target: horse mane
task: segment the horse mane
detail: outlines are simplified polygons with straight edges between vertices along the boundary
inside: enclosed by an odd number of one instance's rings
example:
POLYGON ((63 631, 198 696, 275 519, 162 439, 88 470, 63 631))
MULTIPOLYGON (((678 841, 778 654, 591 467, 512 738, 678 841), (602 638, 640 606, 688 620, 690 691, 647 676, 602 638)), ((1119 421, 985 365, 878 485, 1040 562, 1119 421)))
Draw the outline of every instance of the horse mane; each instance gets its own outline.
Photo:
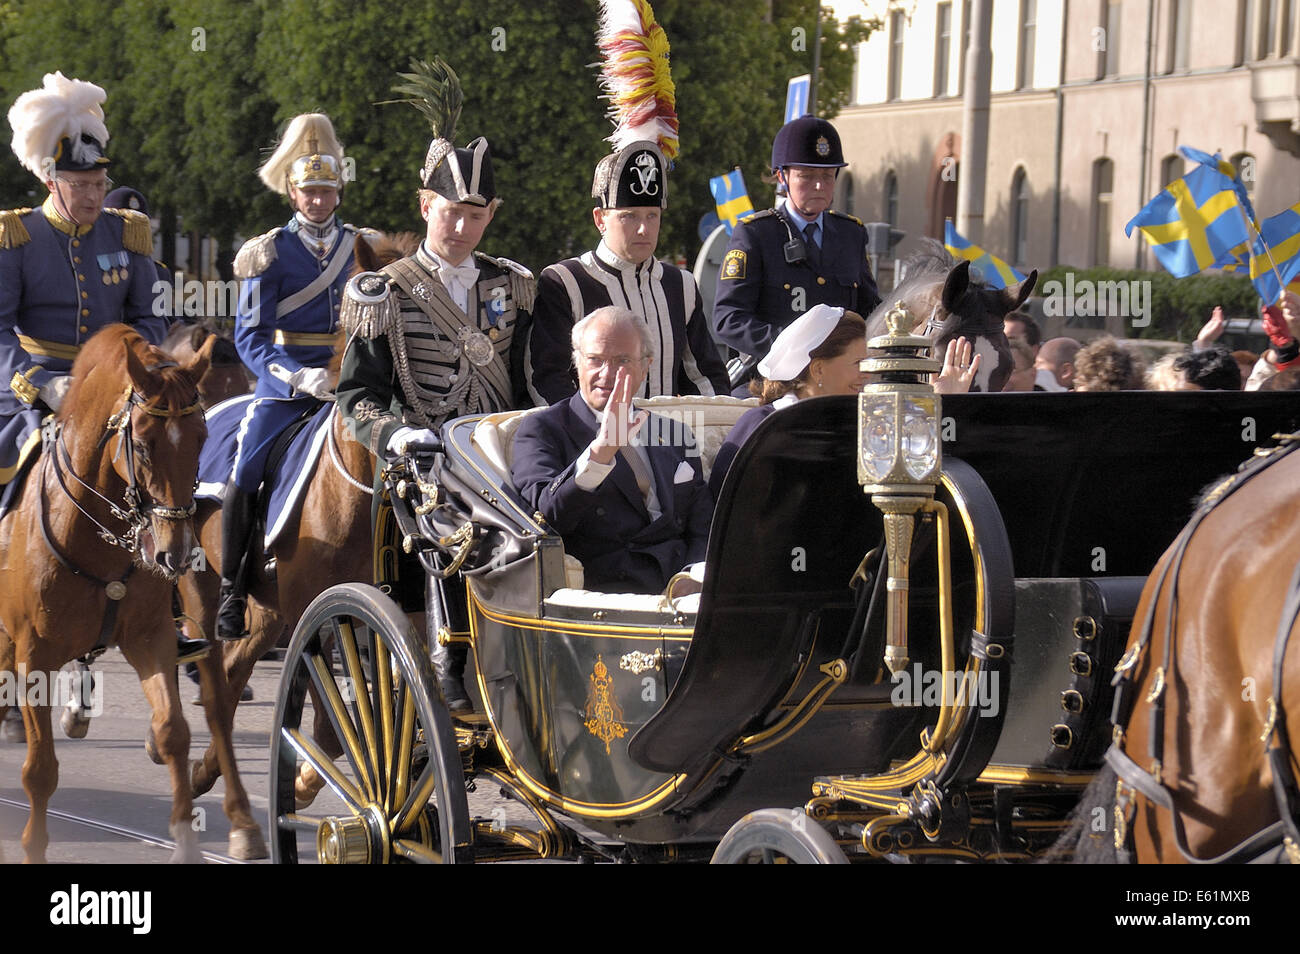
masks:
MULTIPOLYGON (((920 239, 919 248, 904 261, 905 279, 897 288, 887 294, 882 294, 881 302, 868 317, 868 338, 884 332, 884 317, 896 302, 902 302, 906 306, 923 297, 928 298, 943 284, 951 270, 960 263, 946 249, 942 243, 932 238, 920 239)), ((915 308, 909 308, 917 326, 929 316, 917 314, 915 308)))
POLYGON ((82 347, 72 367, 72 383, 57 415, 60 421, 85 418, 94 421, 106 420, 131 382, 126 367, 126 352, 128 348, 145 367, 153 372, 153 379, 158 385, 147 397, 147 407, 178 408, 187 406, 197 400, 196 386, 184 369, 175 365, 167 355, 150 344, 132 328, 124 324, 112 324, 101 329, 82 347))

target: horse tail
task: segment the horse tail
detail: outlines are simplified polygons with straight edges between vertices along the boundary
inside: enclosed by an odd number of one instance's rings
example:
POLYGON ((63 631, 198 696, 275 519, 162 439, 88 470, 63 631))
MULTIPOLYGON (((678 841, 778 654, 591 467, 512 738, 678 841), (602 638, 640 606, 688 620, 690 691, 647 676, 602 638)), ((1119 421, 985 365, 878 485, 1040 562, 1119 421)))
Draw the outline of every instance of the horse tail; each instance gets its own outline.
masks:
POLYGON ((1104 765, 1082 794, 1078 802, 1067 818, 1067 826, 1058 839, 1042 858, 1041 863, 1108 864, 1121 863, 1114 844, 1114 810, 1117 775, 1109 765, 1104 765))

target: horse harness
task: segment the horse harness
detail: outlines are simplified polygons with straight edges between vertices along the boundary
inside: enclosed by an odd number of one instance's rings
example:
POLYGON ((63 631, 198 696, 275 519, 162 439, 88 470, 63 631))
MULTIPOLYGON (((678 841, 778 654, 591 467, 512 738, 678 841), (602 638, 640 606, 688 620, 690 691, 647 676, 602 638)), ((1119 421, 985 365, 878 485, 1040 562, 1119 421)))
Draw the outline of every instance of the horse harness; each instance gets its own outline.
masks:
MULTIPOLYGON (((183 508, 161 506, 150 499, 137 478, 132 425, 132 408, 137 408, 150 416, 175 418, 201 411, 200 399, 178 410, 151 408, 133 387, 127 387, 120 410, 111 415, 96 447, 102 449, 115 431, 120 439, 116 454, 125 454, 127 485, 120 505, 106 497, 74 472, 63 433, 63 425, 51 418, 42 431, 43 454, 41 479, 38 492, 38 521, 45 544, 57 561, 74 575, 103 588, 107 600, 96 644, 81 660, 88 664, 104 652, 114 629, 119 606, 127 591, 126 583, 137 567, 133 559, 119 579, 105 580, 80 567, 55 544, 48 527, 44 472, 51 469, 59 488, 80 514, 95 526, 101 539, 132 554, 138 551, 141 537, 152 517, 168 520, 188 520, 196 511, 195 502, 183 508), (82 488, 107 505, 111 516, 127 525, 124 535, 116 534, 83 508, 69 489, 66 476, 70 476, 82 488)), ((174 362, 161 362, 149 370, 179 366, 174 362)))
POLYGON ((1262 741, 1266 747, 1279 819, 1220 855, 1205 860, 1190 853, 1181 816, 1161 778, 1164 747, 1164 690, 1172 667, 1173 633, 1177 612, 1179 571, 1192 535, 1212 509, 1268 467, 1300 448, 1300 432, 1274 435, 1280 446, 1260 451, 1210 491, 1176 541, 1173 558, 1166 563, 1143 620, 1139 638, 1116 665, 1114 706, 1112 711, 1113 741, 1104 758, 1117 774, 1115 798, 1115 846, 1121 863, 1133 861, 1129 822, 1135 807, 1135 791, 1171 813, 1175 845, 1185 860, 1194 864, 1217 864, 1255 861, 1280 847, 1291 864, 1300 864, 1300 791, 1290 765, 1290 749, 1282 696, 1284 662, 1291 631, 1300 615, 1300 564, 1291 579, 1275 639, 1272 671, 1273 687, 1262 741), (1148 737, 1149 772, 1123 750, 1124 730, 1136 703, 1134 675, 1137 665, 1152 636, 1159 595, 1173 570, 1162 663, 1155 671, 1154 684, 1146 698, 1152 709, 1148 737))

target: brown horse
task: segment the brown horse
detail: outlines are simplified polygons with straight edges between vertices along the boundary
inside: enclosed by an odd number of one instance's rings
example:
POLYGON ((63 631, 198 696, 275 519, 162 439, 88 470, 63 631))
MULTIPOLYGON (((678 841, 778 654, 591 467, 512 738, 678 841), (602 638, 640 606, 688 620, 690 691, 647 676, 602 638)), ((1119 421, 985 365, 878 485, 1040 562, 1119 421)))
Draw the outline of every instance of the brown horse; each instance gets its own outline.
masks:
MULTIPOLYGON (((48 841, 45 812, 58 780, 50 713, 63 664, 101 648, 116 644, 136 670, 153 713, 152 730, 174 786, 170 831, 177 844, 173 861, 200 861, 187 776, 190 733, 182 714, 175 676, 175 643, 169 596, 176 577, 188 566, 193 540, 190 518, 199 450, 207 434, 195 386, 209 365, 210 346, 181 368, 123 324, 105 328, 85 345, 73 366, 71 383, 37 466, 26 476, 19 505, 0 521, 0 551, 4 565, 0 593, 0 671, 27 693, 18 696, 29 747, 22 775, 32 811, 22 839, 27 862, 43 862, 48 841)), ((229 736, 209 717, 215 744, 238 786, 229 736)), ((235 830, 258 828, 246 811, 230 816, 235 830)), ((0 717, 10 701, 0 697, 0 717)))
POLYGON ((1300 803, 1274 784, 1290 775, 1294 787, 1296 758, 1287 741, 1300 735, 1300 646, 1286 652, 1300 594, 1295 576, 1300 560, 1300 525, 1293 518, 1300 494, 1300 436, 1285 437, 1281 448, 1254 460, 1205 495, 1187 528, 1164 554, 1146 583, 1136 614, 1128 651, 1119 665, 1129 716, 1107 757, 1107 767, 1085 793, 1073 826, 1057 845, 1082 861, 1192 862, 1264 859, 1300 862, 1300 843, 1294 828, 1300 803), (1293 815, 1289 835, 1281 818, 1293 815))
POLYGON ((204 408, 208 409, 229 398, 249 392, 254 382, 240 359, 228 332, 222 330, 210 321, 178 321, 170 328, 159 348, 181 363, 186 363, 206 345, 209 340, 213 341, 209 366, 198 386, 200 398, 204 408))
POLYGON ((971 279, 968 261, 959 261, 948 254, 941 244, 933 240, 924 240, 920 251, 906 261, 906 279, 892 292, 885 294, 880 305, 868 317, 867 337, 871 338, 886 333, 885 315, 900 300, 917 322, 912 333, 928 337, 935 344, 933 353, 941 358, 948 343, 962 335, 972 342, 974 353, 982 356, 980 371, 971 387, 972 391, 1000 391, 1012 373, 1014 363, 1009 343, 1003 331, 1003 317, 1026 301, 1038 280, 1034 270, 1020 285, 996 290, 971 279))
MULTIPOLYGON (((273 550, 274 574, 258 561, 249 588, 249 637, 223 646, 222 672, 215 681, 220 695, 215 707, 231 731, 238 697, 259 658, 293 626, 314 598, 327 588, 341 582, 370 582, 373 578, 371 511, 374 459, 366 447, 352 438, 336 410, 330 419, 331 432, 311 474, 299 514, 280 533, 273 550)), ((208 566, 207 571, 192 571, 182 579, 181 591, 186 613, 198 620, 204 633, 214 632, 221 563, 221 508, 212 501, 200 501, 196 519, 208 566)), ((390 238, 370 234, 356 245, 357 271, 376 269, 413 251, 419 237, 407 233, 390 238)), ((193 769, 193 792, 196 796, 208 791, 225 769, 212 746, 193 769)), ((342 754, 326 722, 316 726, 316 737, 329 756, 342 754)), ((299 793, 304 802, 312 799, 324 781, 308 769, 309 774, 300 780, 299 793)), ((345 341, 340 340, 332 367, 336 374, 345 341)), ((207 659, 199 663, 200 671, 215 664, 207 659)), ((324 721, 324 705, 315 708, 324 721)))

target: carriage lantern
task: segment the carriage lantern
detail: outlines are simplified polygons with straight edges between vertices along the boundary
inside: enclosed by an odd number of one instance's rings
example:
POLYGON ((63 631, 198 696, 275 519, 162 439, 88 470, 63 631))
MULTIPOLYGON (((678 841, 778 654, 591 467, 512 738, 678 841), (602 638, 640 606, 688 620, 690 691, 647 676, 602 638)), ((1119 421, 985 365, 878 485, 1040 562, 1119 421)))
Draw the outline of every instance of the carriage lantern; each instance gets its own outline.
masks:
POLYGON ((876 507, 883 513, 888 561, 887 641, 884 660, 892 675, 907 667, 907 619, 909 564, 915 514, 933 497, 940 478, 941 450, 939 438, 940 398, 923 376, 940 371, 940 363, 928 357, 930 340, 909 334, 912 319, 900 301, 886 314, 887 334, 870 339, 867 347, 880 353, 862 360, 860 369, 875 376, 859 395, 858 479, 876 507))

